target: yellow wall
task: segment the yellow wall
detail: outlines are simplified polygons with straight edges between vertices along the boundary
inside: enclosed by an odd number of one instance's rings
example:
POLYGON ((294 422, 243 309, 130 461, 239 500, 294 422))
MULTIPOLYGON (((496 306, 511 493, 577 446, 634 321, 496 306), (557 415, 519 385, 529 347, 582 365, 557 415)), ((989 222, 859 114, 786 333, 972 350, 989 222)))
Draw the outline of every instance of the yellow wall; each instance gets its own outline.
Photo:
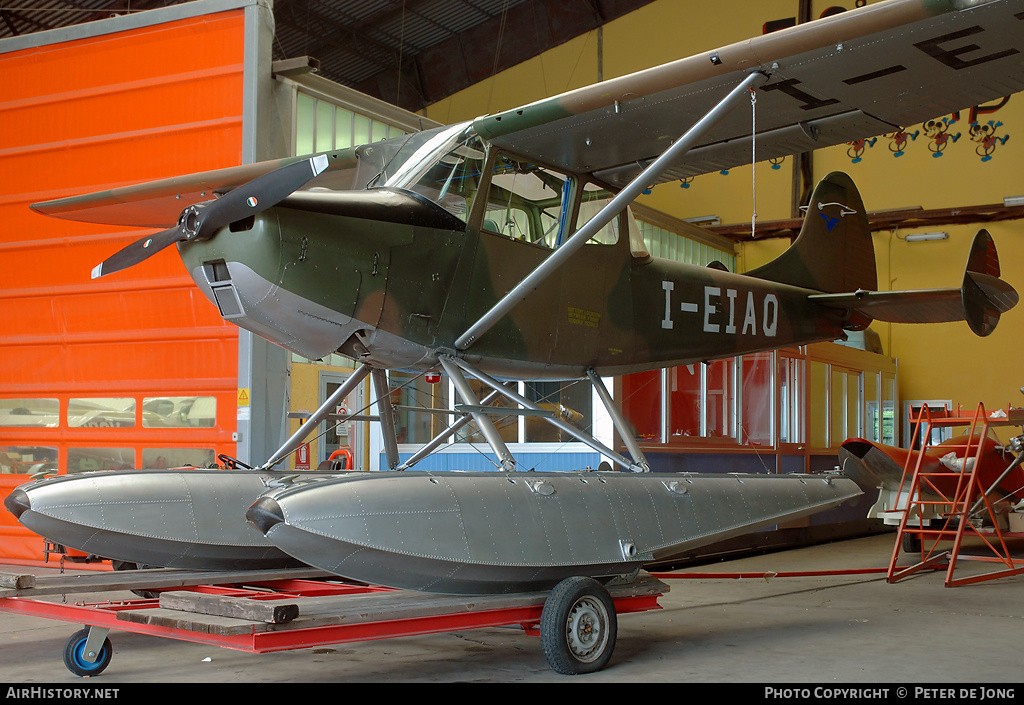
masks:
MULTIPOLYGON (((320 392, 320 372, 352 373, 352 368, 315 363, 304 363, 294 362, 291 366, 291 387, 289 412, 313 412, 320 404, 319 396, 320 392)), ((311 467, 315 468, 317 463, 319 435, 314 432, 309 438, 311 467)), ((289 419, 289 436, 298 430, 301 422, 297 419, 289 419)), ((295 469, 295 454, 291 454, 284 462, 287 469, 295 469)))
MULTIPOLYGON (((1024 195, 1024 95, 1018 94, 996 112, 980 116, 979 123, 1002 122, 995 134, 1000 139, 1010 134, 983 162, 979 144, 971 139, 967 110, 946 131, 960 136, 935 157, 936 144, 921 125, 906 126, 910 138, 899 157, 892 138, 880 136, 858 154, 850 144, 814 152, 813 171, 816 180, 837 169, 849 173, 858 185, 869 211, 919 206, 926 209, 1000 203, 1004 197, 1024 195)), ((977 338, 964 323, 924 325, 875 324, 886 353, 899 359, 900 399, 950 399, 971 409, 980 401, 992 408, 1024 403, 1018 390, 1024 379, 1015 360, 1016 346, 1024 342, 1024 308, 1023 304, 1006 314, 991 337, 977 338)), ((610 78, 758 35, 766 21, 797 15, 798 0, 730 0, 714 3, 695 0, 658 0, 603 27, 603 77, 610 78)), ((597 34, 596 30, 433 105, 427 111, 428 117, 448 123, 514 107, 597 80, 597 34)), ((674 182, 657 187, 641 202, 680 218, 715 214, 725 223, 749 223, 754 207, 754 184, 758 221, 790 218, 792 184, 791 158, 776 167, 759 162, 753 177, 749 166, 698 176, 685 188, 674 182)), ((908 243, 903 240, 908 231, 875 233, 879 288, 899 289, 959 286, 971 241, 980 224, 925 228, 950 232, 948 241, 908 243)), ((1004 280, 1024 292, 1024 220, 987 225, 999 250, 1004 280)), ((746 270, 768 261, 784 249, 789 241, 779 239, 739 244, 738 268, 746 270)), ((851 8, 854 0, 814 1, 812 17, 835 5, 851 8)))
POLYGON ((598 51, 597 31, 595 30, 504 71, 492 79, 474 85, 426 108, 426 116, 441 123, 448 124, 516 107, 550 96, 595 83, 598 79, 597 55, 598 51))

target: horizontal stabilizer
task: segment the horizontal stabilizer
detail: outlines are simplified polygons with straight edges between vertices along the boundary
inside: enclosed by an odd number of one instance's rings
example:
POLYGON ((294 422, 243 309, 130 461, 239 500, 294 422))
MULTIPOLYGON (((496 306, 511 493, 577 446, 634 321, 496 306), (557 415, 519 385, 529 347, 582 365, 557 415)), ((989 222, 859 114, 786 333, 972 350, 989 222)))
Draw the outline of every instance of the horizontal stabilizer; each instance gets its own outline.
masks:
POLYGON ((864 315, 872 319, 893 323, 934 323, 960 321, 965 319, 961 290, 954 288, 939 289, 877 292, 873 291, 862 291, 840 294, 816 295, 809 297, 814 301, 834 307, 847 309, 864 315))
POLYGON ((973 242, 961 288, 879 292, 860 290, 848 293, 811 295, 810 300, 830 307, 847 309, 849 320, 873 319, 893 323, 939 323, 965 320, 978 336, 987 336, 994 330, 1001 314, 1011 309, 1018 303, 1019 297, 1014 288, 999 278, 999 264, 994 244, 988 232, 982 228, 977 234, 973 242))

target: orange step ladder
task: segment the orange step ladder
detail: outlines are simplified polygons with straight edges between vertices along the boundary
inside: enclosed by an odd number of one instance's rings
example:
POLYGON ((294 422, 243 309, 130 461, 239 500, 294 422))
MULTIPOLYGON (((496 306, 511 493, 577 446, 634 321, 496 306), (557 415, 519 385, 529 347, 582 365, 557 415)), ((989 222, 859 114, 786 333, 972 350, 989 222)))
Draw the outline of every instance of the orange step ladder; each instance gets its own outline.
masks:
POLYGON ((923 570, 946 570, 945 586, 949 587, 965 585, 1024 573, 1024 560, 1012 558, 1006 542, 1009 532, 1000 528, 997 513, 989 496, 991 488, 981 486, 980 470, 983 459, 983 441, 993 426, 1021 425, 1024 420, 1024 410, 1011 409, 1006 413, 987 414, 984 405, 980 404, 973 414, 931 409, 924 405, 918 418, 915 438, 921 438, 921 452, 907 459, 899 492, 907 485, 909 498, 901 519, 887 576, 888 582, 892 583, 923 570), (965 426, 969 428, 964 443, 943 443, 942 448, 956 454, 957 473, 953 468, 938 473, 925 468, 926 449, 931 446, 931 429, 935 426, 965 426), (957 578, 955 572, 959 560, 983 561, 1002 564, 1002 568, 988 573, 957 578), (904 567, 896 566, 906 539, 920 551, 920 562, 904 567), (961 554, 965 537, 980 537, 979 545, 985 555, 961 554), (941 516, 929 526, 924 526, 924 516, 941 516))

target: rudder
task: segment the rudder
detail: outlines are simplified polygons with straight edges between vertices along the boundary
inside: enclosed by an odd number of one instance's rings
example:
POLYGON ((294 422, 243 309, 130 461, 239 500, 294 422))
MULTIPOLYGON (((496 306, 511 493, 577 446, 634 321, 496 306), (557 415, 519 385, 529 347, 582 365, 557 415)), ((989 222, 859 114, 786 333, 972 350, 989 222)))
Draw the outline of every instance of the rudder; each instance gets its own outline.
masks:
POLYGON ((988 336, 995 328, 1001 314, 1015 306, 1018 301, 1018 296, 1015 290, 1000 279, 1000 267, 994 243, 987 230, 981 228, 974 238, 965 271, 961 292, 965 320, 978 336, 988 336))

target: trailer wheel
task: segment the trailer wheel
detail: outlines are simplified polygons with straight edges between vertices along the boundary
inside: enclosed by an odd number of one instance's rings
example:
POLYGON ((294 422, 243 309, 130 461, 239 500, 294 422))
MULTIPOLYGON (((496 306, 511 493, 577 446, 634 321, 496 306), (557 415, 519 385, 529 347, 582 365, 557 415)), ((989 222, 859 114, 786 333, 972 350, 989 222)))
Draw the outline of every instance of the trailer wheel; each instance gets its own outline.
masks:
POLYGON ((922 541, 920 536, 912 533, 904 532, 901 538, 901 547, 904 552, 910 554, 920 554, 922 547, 922 541))
POLYGON ((84 651, 88 636, 88 629, 82 629, 70 637, 65 646, 63 654, 63 661, 68 670, 78 676, 85 677, 97 675, 103 672, 108 665, 112 657, 112 648, 109 638, 105 638, 99 653, 94 661, 89 661, 86 657, 84 651))
POLYGON ((617 618, 614 603, 607 591, 598 581, 588 577, 574 576, 564 580, 557 585, 545 601, 540 624, 541 645, 550 666, 556 672, 567 675, 596 672, 607 664, 613 652, 617 630, 617 618))

